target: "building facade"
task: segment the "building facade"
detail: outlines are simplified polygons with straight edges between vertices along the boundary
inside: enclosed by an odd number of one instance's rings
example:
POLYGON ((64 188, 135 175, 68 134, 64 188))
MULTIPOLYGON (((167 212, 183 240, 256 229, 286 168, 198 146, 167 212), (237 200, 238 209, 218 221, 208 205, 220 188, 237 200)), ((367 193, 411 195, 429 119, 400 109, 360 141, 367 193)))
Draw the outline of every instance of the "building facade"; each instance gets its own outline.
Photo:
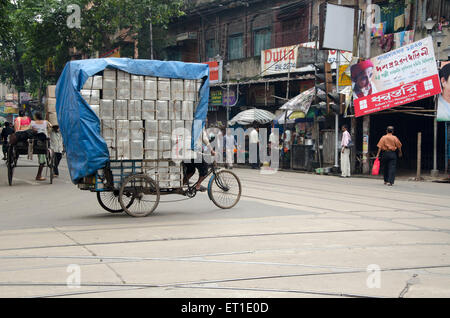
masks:
MULTIPOLYGON (((316 0, 280 1, 256 0, 239 1, 219 0, 187 0, 188 8, 186 15, 169 25, 169 34, 172 45, 166 48, 168 59, 189 62, 207 62, 216 61, 221 68, 222 80, 211 85, 209 122, 223 125, 236 114, 243 110, 256 107, 270 111, 277 115, 281 114, 279 108, 288 100, 314 86, 314 68, 297 67, 288 58, 293 46, 311 45, 316 39, 319 22, 319 5, 325 1, 316 0), (273 72, 265 72, 265 67, 274 66, 279 68, 273 72)), ((450 0, 424 0, 397 2, 393 5, 387 1, 372 0, 370 9, 366 0, 326 1, 355 8, 360 11, 360 24, 355 27, 355 46, 353 57, 365 59, 388 52, 402 45, 419 40, 429 35, 425 27, 426 20, 430 18, 437 22, 430 35, 440 30, 445 35, 440 45, 435 41, 436 60, 448 60, 444 50, 449 44, 450 37, 448 23, 450 8, 450 0), (371 32, 367 42, 365 33, 368 14, 374 27, 382 24, 382 34, 371 32)), ((444 169, 445 161, 445 124, 437 123, 437 146, 434 147, 434 117, 424 111, 421 116, 403 112, 383 112, 354 119, 351 109, 347 114, 340 114, 338 125, 346 124, 350 126, 356 146, 353 152, 353 168, 357 169, 363 157, 369 164, 374 159, 377 141, 383 134, 387 125, 394 125, 398 136, 404 143, 405 158, 399 163, 401 169, 415 170, 417 161, 417 133, 422 131, 422 166, 423 170, 444 169)), ((335 165, 335 115, 316 116, 320 119, 309 126, 309 133, 319 139, 323 149, 320 166, 331 166, 335 165)), ((435 106, 433 98, 427 98, 410 105, 431 112, 435 106)), ((291 130, 305 129, 305 123, 296 123, 291 130)), ((329 62, 335 62, 335 52, 328 52, 329 62)), ((286 126, 280 125, 282 131, 286 126)))

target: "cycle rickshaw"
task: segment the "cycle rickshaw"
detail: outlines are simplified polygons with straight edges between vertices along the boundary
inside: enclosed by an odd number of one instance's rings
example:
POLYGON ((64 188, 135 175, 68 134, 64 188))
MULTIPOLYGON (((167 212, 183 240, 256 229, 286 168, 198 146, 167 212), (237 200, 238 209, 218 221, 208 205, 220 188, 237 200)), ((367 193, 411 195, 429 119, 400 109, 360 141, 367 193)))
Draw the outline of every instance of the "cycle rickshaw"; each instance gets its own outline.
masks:
POLYGON ((54 171, 53 169, 55 160, 53 152, 50 146, 50 142, 49 138, 45 138, 45 139, 34 136, 31 138, 29 138, 25 141, 19 141, 13 145, 9 144, 7 151, 7 157, 6 164, 8 172, 8 182, 11 187, 13 182, 13 177, 15 168, 22 167, 30 168, 31 167, 40 167, 35 165, 28 165, 18 166, 18 160, 20 155, 29 155, 29 147, 32 147, 33 151, 32 152, 33 155, 45 155, 45 165, 50 174, 49 177, 50 184, 53 184, 54 171))
MULTIPOLYGON (((166 180, 159 174, 154 172, 158 162, 154 160, 111 160, 104 168, 99 170, 96 174, 85 178, 79 186, 80 189, 96 192, 99 204, 108 212, 117 213, 125 212, 129 215, 135 217, 145 217, 155 211, 162 195, 176 194, 184 196, 188 199, 195 197, 197 193, 196 188, 197 183, 184 185, 182 181, 184 176, 185 169, 183 164, 171 168, 180 171, 178 180, 166 180)), ((214 161, 209 166, 207 177, 211 176, 209 180, 207 190, 209 199, 218 207, 222 209, 229 209, 233 207, 239 202, 242 191, 241 182, 234 172, 224 169, 218 169, 214 161)))

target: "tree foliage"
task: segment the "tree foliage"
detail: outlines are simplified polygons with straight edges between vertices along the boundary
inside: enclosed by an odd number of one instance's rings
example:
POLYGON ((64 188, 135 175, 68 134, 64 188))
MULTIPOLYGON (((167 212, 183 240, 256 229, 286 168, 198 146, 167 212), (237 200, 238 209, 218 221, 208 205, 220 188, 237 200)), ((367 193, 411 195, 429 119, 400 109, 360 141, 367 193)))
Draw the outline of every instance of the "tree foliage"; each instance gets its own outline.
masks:
POLYGON ((149 22, 162 29, 168 24, 171 19, 183 15, 183 0, 143 0, 139 1, 125 0, 0 0, 0 77, 0 81, 12 84, 20 91, 26 90, 35 93, 50 83, 55 83, 66 62, 70 59, 69 50, 74 47, 79 52, 88 56, 94 56, 95 52, 105 53, 121 44, 126 39, 139 39, 140 47, 148 47, 148 38, 141 34, 148 34, 149 22), (74 11, 68 10, 69 5, 78 5, 80 9, 80 28, 72 27, 67 23, 74 11), (49 71, 46 66, 50 60, 54 64, 55 72, 49 71))

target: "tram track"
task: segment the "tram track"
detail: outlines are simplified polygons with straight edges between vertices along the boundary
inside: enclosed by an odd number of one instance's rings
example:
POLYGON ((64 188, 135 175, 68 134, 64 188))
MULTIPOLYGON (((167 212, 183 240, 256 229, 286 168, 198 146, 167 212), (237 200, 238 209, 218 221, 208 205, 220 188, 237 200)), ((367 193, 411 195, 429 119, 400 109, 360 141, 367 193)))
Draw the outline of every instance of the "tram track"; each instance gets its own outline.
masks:
MULTIPOLYGON (((340 191, 335 188, 326 191, 323 187, 319 188, 309 186, 307 187, 297 185, 299 184, 269 182, 265 181, 264 182, 265 187, 260 187, 261 183, 261 180, 245 177, 241 180, 244 182, 249 181, 255 184, 249 186, 259 190, 266 190, 268 185, 272 191, 280 193, 298 194, 303 191, 310 192, 314 192, 318 195, 314 196, 321 199, 326 198, 333 201, 339 201, 348 203, 348 200, 342 200, 335 197, 338 195, 353 196, 354 194, 346 192, 340 191), (294 186, 296 190, 300 191, 296 193, 295 192, 288 190, 293 188, 294 186), (330 197, 324 196, 324 193, 328 193, 332 195, 330 197), (280 187, 285 190, 280 191, 274 190, 280 187)), ((407 203, 409 204, 413 203, 422 205, 428 208, 431 206, 441 208, 449 209, 449 205, 445 205, 437 204, 430 202, 412 202, 408 200, 403 200, 397 197, 390 199, 385 196, 379 196, 371 194, 364 194, 364 198, 366 199, 383 200, 383 202, 391 200, 397 202, 407 203)), ((371 206, 379 208, 386 208, 386 205, 381 206, 377 205, 369 204, 366 202, 359 202, 355 201, 355 203, 361 203, 367 206, 371 206)), ((437 199, 442 199, 443 196, 430 195, 437 199)), ((413 193, 407 192, 397 192, 404 194, 413 195, 413 193)), ((396 192, 390 191, 388 192, 392 194, 396 192)), ((284 201, 279 200, 281 204, 284 201)), ((426 198, 430 198, 429 194, 426 198)))
MULTIPOLYGON (((160 288, 196 288, 194 287, 209 289, 219 289, 228 287, 200 286, 201 285, 227 283, 247 281, 253 281, 285 278, 310 277, 350 274, 356 274, 367 273, 366 269, 356 269, 358 270, 340 271, 334 271, 311 273, 300 273, 276 275, 255 276, 221 279, 181 282, 165 284, 135 283, 127 283, 123 284, 115 283, 84 283, 79 286, 86 287, 123 287, 123 289, 113 291, 123 291, 135 289, 160 288)), ((68 287, 67 283, 49 282, 0 282, 0 286, 7 287, 12 287, 23 286, 30 287, 34 286, 39 287, 68 287)), ((450 264, 444 264, 442 265, 432 265, 404 267, 396 267, 380 269, 380 272, 407 271, 427 270, 432 269, 450 268, 450 264)), ((50 297, 57 297, 86 294, 110 292, 112 290, 102 290, 98 291, 90 291, 71 293, 63 293, 48 295, 33 296, 37 298, 50 297)), ((317 291, 316 293, 325 294, 332 294, 336 296, 352 295, 362 297, 371 297, 373 296, 355 294, 317 291)), ((313 292, 305 290, 293 290, 286 289, 282 290, 276 290, 280 292, 286 292, 290 291, 294 292, 307 294, 313 292)), ((229 287, 227 288, 232 289, 248 289, 240 287, 229 287)), ((259 291, 269 290, 260 288, 259 291)), ((272 291, 276 291, 274 288, 272 291)))
MULTIPOLYGON (((239 251, 219 253, 215 253, 196 255, 191 255, 168 257, 149 257, 127 256, 74 255, 62 255, 58 256, 46 255, 47 256, 37 255, 5 256, 0 256, 0 260, 10 260, 14 259, 21 260, 33 259, 50 260, 90 260, 99 262, 81 263, 76 263, 81 266, 89 266, 115 264, 127 262, 132 262, 136 263, 153 261, 166 262, 206 263, 217 263, 222 264, 245 265, 275 266, 286 267, 292 267, 315 268, 313 269, 324 268, 331 269, 334 271, 359 270, 364 270, 360 268, 332 265, 270 262, 235 260, 213 259, 205 259, 205 257, 245 255, 272 252, 281 252, 285 251, 294 252, 312 250, 307 248, 287 248, 285 249, 261 249, 249 251, 239 251)), ((314 248, 314 250, 347 249, 360 249, 375 248, 398 247, 437 246, 449 246, 450 243, 417 243, 413 244, 390 245, 362 246, 347 246, 328 248, 314 248)), ((68 263, 42 266, 38 266, 0 270, 0 272, 7 272, 42 269, 57 268, 62 268, 72 263, 68 263)))
MULTIPOLYGON (((194 240, 215 239, 237 238, 250 237, 275 236, 300 235, 320 234, 341 233, 373 232, 402 232, 400 231, 410 232, 425 231, 436 232, 432 230, 410 229, 347 229, 345 230, 335 230, 313 231, 284 232, 264 233, 256 233, 242 234, 226 235, 204 236, 182 237, 176 237, 152 239, 140 240, 125 240, 119 241, 97 242, 89 242, 79 243, 85 246, 99 246, 106 245, 129 244, 145 243, 158 242, 179 241, 194 240)), ((0 248, 0 252, 4 251, 29 250, 38 249, 57 248, 76 247, 80 247, 80 245, 76 243, 71 244, 49 245, 42 245, 23 247, 0 248)))

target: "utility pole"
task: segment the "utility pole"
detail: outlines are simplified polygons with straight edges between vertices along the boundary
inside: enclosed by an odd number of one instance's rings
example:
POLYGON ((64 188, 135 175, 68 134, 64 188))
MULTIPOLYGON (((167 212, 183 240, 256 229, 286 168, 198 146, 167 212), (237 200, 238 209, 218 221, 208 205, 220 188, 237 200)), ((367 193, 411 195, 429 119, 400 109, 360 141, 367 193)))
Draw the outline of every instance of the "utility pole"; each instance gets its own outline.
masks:
POLYGON ((153 50, 153 33, 152 22, 152 18, 151 9, 149 15, 150 16, 149 23, 149 28, 150 46, 150 59, 152 60, 154 59, 153 50))
MULTIPOLYGON (((363 174, 369 174, 370 170, 370 154, 369 156, 370 150, 369 138, 370 126, 370 117, 371 116, 367 115, 363 117, 363 174), (366 150, 364 145, 365 141, 367 143, 366 150)), ((366 0, 366 11, 365 34, 365 56, 368 60, 370 58, 371 50, 371 36, 370 32, 371 32, 370 28, 372 23, 372 0, 366 0)))
MULTIPOLYGON (((339 166, 339 157, 338 152, 339 154, 338 148, 339 138, 338 140, 339 134, 339 115, 336 111, 335 116, 335 167, 338 168, 339 166)), ((340 50, 337 50, 336 71, 336 92, 339 97, 339 78, 340 58, 340 50)), ((339 1, 339 5, 340 3, 342 1, 339 1)), ((342 105, 339 105, 339 109, 340 107, 342 105)))
POLYGON ((437 168, 437 115, 438 95, 436 95, 435 97, 434 95, 435 114, 433 120, 433 168, 431 171, 431 176, 436 178, 439 174, 439 170, 437 168))
MULTIPOLYGON (((335 116, 335 165, 334 163, 335 168, 339 168, 339 152, 338 148, 339 140, 339 115, 336 111, 335 116)), ((340 58, 340 50, 337 50, 336 69, 336 92, 339 97, 339 78, 340 58)), ((342 4, 342 0, 338 0, 338 5, 342 4)), ((342 105, 339 105, 339 109, 340 107, 342 105)))
POLYGON ((227 78, 227 95, 226 102, 227 100, 226 109, 227 121, 226 126, 228 129, 229 113, 229 106, 230 102, 229 89, 229 78, 230 66, 228 62, 227 62, 226 66, 227 78))

